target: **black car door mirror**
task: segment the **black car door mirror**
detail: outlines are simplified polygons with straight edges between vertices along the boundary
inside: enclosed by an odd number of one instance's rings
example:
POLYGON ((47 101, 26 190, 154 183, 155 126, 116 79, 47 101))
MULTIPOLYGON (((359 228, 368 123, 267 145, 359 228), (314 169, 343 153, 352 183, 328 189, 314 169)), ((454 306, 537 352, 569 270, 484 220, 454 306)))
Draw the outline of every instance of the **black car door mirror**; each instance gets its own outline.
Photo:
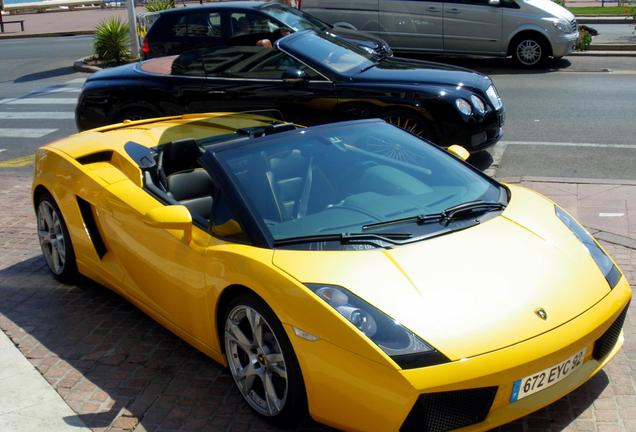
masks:
POLYGON ((282 75, 283 81, 288 84, 299 84, 305 82, 307 79, 305 72, 299 69, 294 67, 290 67, 285 70, 282 75))

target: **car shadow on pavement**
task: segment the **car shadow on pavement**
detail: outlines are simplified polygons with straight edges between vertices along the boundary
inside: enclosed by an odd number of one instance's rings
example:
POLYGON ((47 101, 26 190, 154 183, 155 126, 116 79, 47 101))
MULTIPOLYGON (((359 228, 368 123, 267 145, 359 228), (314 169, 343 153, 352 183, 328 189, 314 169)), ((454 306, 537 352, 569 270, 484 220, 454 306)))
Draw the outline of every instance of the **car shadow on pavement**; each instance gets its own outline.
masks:
POLYGON ((546 62, 544 66, 533 68, 529 68, 518 65, 510 58, 479 57, 426 55, 422 54, 402 54, 398 53, 396 56, 403 56, 411 58, 439 63, 449 64, 475 70, 487 74, 507 75, 522 74, 542 74, 567 70, 572 64, 568 59, 562 58, 557 60, 551 59, 546 62))
MULTIPOLYGON (((82 278, 75 286, 58 283, 50 274, 42 257, 37 256, 0 270, 0 327, 78 415, 64 420, 71 425, 79 418, 89 427, 95 430, 118 429, 151 431, 166 430, 192 431, 211 430, 279 431, 292 430, 272 426, 254 414, 235 389, 231 377, 225 369, 166 330, 118 295, 91 281, 82 278)), ((602 372, 579 389, 542 410, 498 429, 502 431, 530 430, 559 431, 580 417, 591 416, 589 408, 609 383, 607 375, 602 372)), ((309 420, 294 430, 311 431, 327 431, 332 430, 309 420)))
POLYGON ((69 75, 76 73, 73 67, 68 67, 63 67, 35 73, 24 75, 15 79, 14 82, 19 83, 34 81, 62 76, 69 75))
MULTIPOLYGON (((166 330, 117 294, 87 279, 82 279, 75 285, 65 285, 56 281, 50 274, 42 257, 37 256, 0 271, 0 327, 11 339, 25 356, 57 391, 88 427, 99 431, 110 427, 132 430, 142 424, 144 431, 167 430, 193 431, 210 430, 288 430, 274 427, 254 414, 238 393, 228 371, 166 330)), ((329 431, 327 427, 308 421, 299 428, 305 431, 329 431)), ((67 423, 74 424, 75 418, 66 418, 67 423)))

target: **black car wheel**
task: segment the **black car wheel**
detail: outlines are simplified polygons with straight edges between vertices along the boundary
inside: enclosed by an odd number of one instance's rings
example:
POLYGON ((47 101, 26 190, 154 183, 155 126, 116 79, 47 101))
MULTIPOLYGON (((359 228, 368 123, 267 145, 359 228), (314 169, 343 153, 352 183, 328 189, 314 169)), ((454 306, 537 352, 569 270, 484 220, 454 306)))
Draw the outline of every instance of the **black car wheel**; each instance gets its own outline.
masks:
POLYGON ((430 126, 425 121, 414 114, 403 110, 392 110, 385 112, 382 118, 388 123, 404 130, 418 137, 434 142, 434 134, 430 126))
POLYGON ((77 275, 77 270, 74 251, 68 231, 60 210, 52 196, 48 192, 44 192, 39 195, 36 204, 36 210, 38 233, 39 240, 42 252, 46 262, 50 270, 56 279, 65 282, 71 282, 77 275))
POLYGON ((516 40, 513 50, 513 56, 516 62, 525 67, 536 67, 543 64, 547 58, 547 48, 544 41, 538 37, 532 36, 525 36, 516 40))
POLYGON ((235 383, 246 402, 260 415, 270 420, 287 423, 301 418, 306 412, 306 396, 300 368, 291 344, 279 320, 265 302, 252 295, 242 295, 232 300, 227 307, 223 321, 223 339, 226 357, 230 371, 235 383))

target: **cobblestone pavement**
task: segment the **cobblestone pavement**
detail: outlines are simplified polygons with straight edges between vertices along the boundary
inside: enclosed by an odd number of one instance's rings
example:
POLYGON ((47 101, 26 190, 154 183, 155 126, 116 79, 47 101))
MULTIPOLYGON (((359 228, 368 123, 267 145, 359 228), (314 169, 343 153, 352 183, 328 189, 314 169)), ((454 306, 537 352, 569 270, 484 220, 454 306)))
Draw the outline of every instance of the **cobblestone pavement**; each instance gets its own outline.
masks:
MULTIPOLYGON (((95 431, 273 431, 284 430, 265 423, 252 413, 233 386, 232 379, 224 369, 178 339, 114 293, 89 281, 73 286, 61 285, 50 276, 37 244, 35 219, 30 201, 30 175, 22 171, 13 172, 2 170, 0 177, 0 327, 83 421, 95 431)), ((636 393, 634 383, 636 376, 636 318, 632 310, 625 324, 626 342, 624 348, 609 366, 581 388, 546 408, 499 429, 503 431, 636 431, 636 393)), ((632 281, 636 281, 636 250, 607 243, 607 248, 632 281)), ((572 193, 546 188, 545 184, 526 183, 558 198, 572 193)), ((295 430, 308 431, 327 431, 326 427, 310 422, 295 430)), ((576 202, 563 203, 571 210, 576 202)))

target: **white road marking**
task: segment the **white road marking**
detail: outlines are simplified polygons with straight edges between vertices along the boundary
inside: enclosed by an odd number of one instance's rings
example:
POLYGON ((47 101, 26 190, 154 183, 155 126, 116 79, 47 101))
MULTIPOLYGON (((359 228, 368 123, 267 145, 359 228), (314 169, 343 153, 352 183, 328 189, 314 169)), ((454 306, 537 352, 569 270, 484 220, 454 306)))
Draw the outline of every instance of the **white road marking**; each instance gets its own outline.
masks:
POLYGON ((506 141, 500 141, 493 147, 489 151, 493 160, 491 164, 484 172, 487 175, 494 177, 498 168, 500 167, 501 161, 508 144, 506 141))
POLYGON ((82 90, 81 89, 76 87, 54 87, 50 88, 46 88, 38 90, 35 90, 29 93, 29 95, 43 94, 66 93, 78 93, 82 90))
POLYGON ((74 112, 39 112, 36 111, 32 112, 0 112, 0 119, 74 119, 74 112))
POLYGON ((7 149, 1 148, 0 151, 0 153, 3 152, 7 151, 7 149))
POLYGON ((10 105, 21 104, 31 105, 35 105, 66 104, 77 104, 77 98, 23 98, 19 99, 16 99, 5 103, 10 105))
POLYGON ((599 216, 602 217, 622 217, 626 214, 622 213, 599 213, 599 216))
POLYGON ((80 84, 85 82, 86 78, 75 78, 77 79, 70 80, 65 82, 65 84, 75 84, 79 83, 80 84))
POLYGON ((636 144, 628 144, 594 143, 584 143, 562 142, 524 141, 501 141, 501 143, 505 143, 508 145, 516 145, 539 146, 569 147, 579 147, 602 148, 623 148, 636 149, 636 144))
POLYGON ((0 104, 4 104, 9 102, 15 100, 15 98, 6 98, 4 99, 0 99, 0 104))
POLYGON ((59 129, 41 129, 29 128, 31 129, 23 128, 0 128, 0 137, 7 138, 40 138, 53 132, 57 131, 59 129))

